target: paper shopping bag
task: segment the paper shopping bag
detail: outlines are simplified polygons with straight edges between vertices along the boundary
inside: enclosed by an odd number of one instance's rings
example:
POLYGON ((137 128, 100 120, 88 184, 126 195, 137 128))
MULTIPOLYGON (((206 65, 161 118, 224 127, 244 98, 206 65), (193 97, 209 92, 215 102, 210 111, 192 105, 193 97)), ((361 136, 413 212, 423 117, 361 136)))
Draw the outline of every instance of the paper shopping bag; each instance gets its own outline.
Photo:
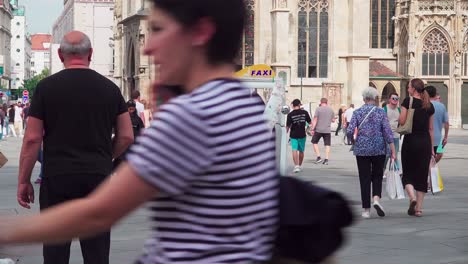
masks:
POLYGON ((2 152, 0 152, 0 168, 2 167, 7 163, 8 159, 4 156, 2 152))
POLYGON ((440 175, 440 171, 434 159, 432 159, 430 167, 429 178, 430 176, 429 184, 430 182, 431 192, 434 194, 439 193, 443 191, 444 187, 441 176, 440 175))

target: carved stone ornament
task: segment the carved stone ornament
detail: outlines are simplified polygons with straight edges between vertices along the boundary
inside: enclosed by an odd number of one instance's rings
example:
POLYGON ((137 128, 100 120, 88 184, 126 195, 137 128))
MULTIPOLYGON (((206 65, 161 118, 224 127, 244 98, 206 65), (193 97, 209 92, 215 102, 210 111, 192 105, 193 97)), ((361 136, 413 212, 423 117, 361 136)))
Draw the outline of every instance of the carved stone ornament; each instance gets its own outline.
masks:
POLYGON ((279 8, 287 8, 287 0, 279 0, 279 8))
POLYGON ((435 0, 437 1, 431 0, 420 0, 419 3, 418 8, 419 6, 419 11, 424 12, 440 12, 455 11, 455 2, 452 0, 435 0))
POLYGON ((424 41, 423 50, 424 53, 449 53, 449 47, 448 42, 444 35, 439 30, 435 29, 434 29, 427 35, 424 41))
POLYGON ((301 11, 312 12, 310 11, 319 12, 328 12, 329 8, 329 1, 327 0, 300 0, 298 4, 299 10, 301 11))

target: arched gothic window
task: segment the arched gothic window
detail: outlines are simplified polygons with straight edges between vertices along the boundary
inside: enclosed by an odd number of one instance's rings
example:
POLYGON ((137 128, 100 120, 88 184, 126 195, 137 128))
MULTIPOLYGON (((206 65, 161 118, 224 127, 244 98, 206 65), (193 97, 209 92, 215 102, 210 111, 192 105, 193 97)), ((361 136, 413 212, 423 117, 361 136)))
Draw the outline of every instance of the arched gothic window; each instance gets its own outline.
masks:
POLYGON ((329 0, 300 0, 298 6, 298 77, 313 78, 326 78, 328 75, 328 60, 329 38, 329 0))
POLYGON ((449 46, 447 40, 440 30, 434 28, 426 37, 424 40, 422 54, 422 75, 427 76, 436 76, 449 75, 449 69, 450 65, 449 56, 449 46))
POLYGON ((388 49, 393 48, 394 44, 394 24, 392 18, 395 14, 395 0, 370 0, 371 8, 371 16, 370 39, 370 48, 377 48, 388 49))
POLYGON ((237 57, 236 61, 238 70, 239 70, 245 67, 250 66, 254 64, 254 57, 255 27, 255 0, 247 0, 246 3, 247 11, 246 9, 247 16, 245 28, 242 41, 241 48, 237 57))

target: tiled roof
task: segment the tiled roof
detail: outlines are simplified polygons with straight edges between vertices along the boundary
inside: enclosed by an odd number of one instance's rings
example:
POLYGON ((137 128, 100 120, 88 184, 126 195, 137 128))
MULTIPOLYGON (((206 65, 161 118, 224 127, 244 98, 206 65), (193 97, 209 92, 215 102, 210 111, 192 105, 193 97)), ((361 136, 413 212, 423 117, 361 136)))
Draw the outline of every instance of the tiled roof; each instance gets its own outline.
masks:
POLYGON ((35 34, 31 36, 32 47, 31 45, 32 50, 49 50, 49 47, 44 45, 44 43, 51 43, 52 36, 49 34, 35 34))
POLYGON ((369 69, 369 73, 370 77, 401 77, 401 75, 393 71, 381 63, 380 63, 376 61, 370 61, 369 69))

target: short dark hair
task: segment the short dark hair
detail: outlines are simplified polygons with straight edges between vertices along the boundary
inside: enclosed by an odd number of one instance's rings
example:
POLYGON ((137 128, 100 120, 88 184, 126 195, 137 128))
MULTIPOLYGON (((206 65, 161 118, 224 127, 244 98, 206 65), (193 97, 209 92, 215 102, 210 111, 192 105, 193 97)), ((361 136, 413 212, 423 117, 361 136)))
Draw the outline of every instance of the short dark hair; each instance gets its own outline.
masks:
POLYGON ((436 97, 437 93, 437 91, 436 87, 429 85, 430 86, 426 86, 425 89, 428 93, 431 98, 432 98, 436 97))
POLYGON ((389 98, 390 98, 394 95, 398 96, 399 98, 399 94, 396 92, 392 92, 389 94, 389 98))
POLYGON ((328 99, 326 98, 321 98, 320 102, 323 103, 328 103, 328 99))
POLYGON ((128 102, 127 100, 126 106, 127 104, 127 108, 132 107, 136 107, 136 105, 135 101, 131 100, 129 100, 128 102))
POLYGON ((140 98, 140 92, 137 90, 133 90, 131 93, 131 99, 134 100, 138 99, 139 96, 140 98))
POLYGON ((239 51, 242 39, 246 15, 246 7, 243 0, 153 0, 155 7, 162 9, 185 27, 189 28, 196 24, 200 19, 205 18, 211 19, 215 25, 216 31, 211 39, 208 43, 207 52, 208 61, 212 64, 233 63, 239 51))
POLYGON ((301 105, 301 101, 299 99, 295 99, 292 101, 292 105, 295 107, 300 106, 301 105))

